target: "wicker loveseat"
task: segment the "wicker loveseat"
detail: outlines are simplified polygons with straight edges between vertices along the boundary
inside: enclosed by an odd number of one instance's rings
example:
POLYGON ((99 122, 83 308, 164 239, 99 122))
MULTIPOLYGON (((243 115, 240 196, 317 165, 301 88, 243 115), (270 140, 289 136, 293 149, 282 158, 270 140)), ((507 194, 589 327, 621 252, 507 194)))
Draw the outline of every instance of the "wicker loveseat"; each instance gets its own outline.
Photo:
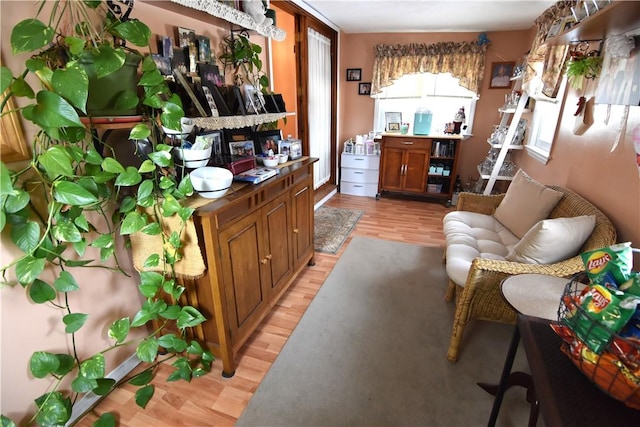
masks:
MULTIPOLYGON (((450 279, 445 300, 451 301, 455 298, 456 305, 451 338, 447 358, 454 363, 459 356, 459 349, 466 324, 473 319, 477 319, 508 323, 515 323, 516 314, 504 301, 500 292, 500 282, 508 276, 529 273, 551 275, 561 277, 569 277, 576 273, 585 270, 580 255, 552 264, 533 264, 478 257, 471 262, 465 283, 457 284, 450 279)), ((564 218, 591 215, 595 216, 595 226, 591 234, 581 248, 579 252, 606 247, 616 242, 616 231, 612 223, 598 208, 576 193, 563 187, 547 186, 549 188, 563 193, 562 197, 549 214, 548 218, 564 218)), ((492 216, 505 195, 483 195, 471 193, 461 193, 457 205, 457 211, 469 211, 492 216)), ((447 250, 443 260, 447 262, 447 250)))

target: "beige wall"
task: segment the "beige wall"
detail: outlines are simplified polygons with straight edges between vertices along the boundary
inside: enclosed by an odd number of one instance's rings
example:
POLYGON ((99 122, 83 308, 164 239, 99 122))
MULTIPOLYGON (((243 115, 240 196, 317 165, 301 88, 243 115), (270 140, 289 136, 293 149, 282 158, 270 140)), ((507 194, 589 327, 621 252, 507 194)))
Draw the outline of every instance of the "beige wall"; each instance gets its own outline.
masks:
MULTIPOLYGON (((634 247, 640 247, 640 183, 631 134, 633 129, 640 125, 640 107, 631 107, 624 141, 611 153, 610 149, 617 135, 623 111, 623 107, 612 107, 609 125, 604 124, 607 106, 597 106, 596 111, 596 124, 582 136, 572 135, 575 107, 579 94, 569 89, 559 128, 548 165, 543 165, 523 152, 517 153, 514 157, 517 164, 533 177, 546 184, 562 185, 574 190, 596 205, 607 214, 617 228, 620 241, 631 241, 634 247)), ((395 33, 349 34, 341 33, 340 70, 340 118, 341 126, 338 132, 340 142, 371 130, 374 107, 373 98, 357 95, 357 82, 346 82, 346 68, 362 68, 362 81, 370 81, 372 76, 373 59, 373 47, 378 44, 434 43, 441 41, 459 41, 475 39, 476 33, 395 33)), ((478 178, 476 166, 485 156, 489 148, 485 141, 500 118, 497 110, 504 102, 505 89, 488 89, 491 63, 499 61, 519 61, 530 48, 531 31, 488 32, 491 44, 487 53, 484 78, 476 111, 472 138, 462 143, 458 172, 463 180, 478 178)), ((640 259, 636 259, 635 270, 640 269, 640 259)))

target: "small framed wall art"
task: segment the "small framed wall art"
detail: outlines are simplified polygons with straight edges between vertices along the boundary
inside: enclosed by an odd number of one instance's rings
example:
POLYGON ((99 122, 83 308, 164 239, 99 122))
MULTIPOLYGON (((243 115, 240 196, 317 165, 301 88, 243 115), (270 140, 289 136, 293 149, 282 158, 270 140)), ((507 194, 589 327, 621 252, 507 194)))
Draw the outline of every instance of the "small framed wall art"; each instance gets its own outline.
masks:
POLYGON ((511 88, 512 84, 511 77, 515 66, 515 62, 493 62, 491 68, 491 78, 489 88, 494 88, 507 89, 511 88))
POLYGON ((346 77, 347 81, 360 81, 361 79, 361 69, 359 68, 348 68, 346 77))
POLYGON ((359 83, 359 89, 358 94, 361 95, 370 95, 371 93, 371 83, 369 82, 365 83, 359 83))

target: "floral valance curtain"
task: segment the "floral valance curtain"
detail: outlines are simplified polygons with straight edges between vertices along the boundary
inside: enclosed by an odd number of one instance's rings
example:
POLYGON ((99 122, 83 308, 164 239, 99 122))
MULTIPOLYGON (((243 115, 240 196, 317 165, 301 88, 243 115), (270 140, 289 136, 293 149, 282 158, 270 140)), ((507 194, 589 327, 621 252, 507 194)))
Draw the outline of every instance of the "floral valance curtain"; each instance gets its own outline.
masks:
POLYGON ((380 92, 382 88, 390 85, 405 74, 424 73, 450 73, 455 77, 460 79, 460 85, 478 94, 484 70, 485 58, 488 45, 474 42, 441 42, 432 44, 382 45, 375 46, 375 55, 371 93, 373 95, 380 92))
POLYGON ((547 34, 552 24, 557 20, 571 15, 571 7, 575 5, 576 1, 559 1, 544 12, 534 22, 537 32, 534 38, 530 52, 527 58, 527 65, 523 77, 523 88, 530 93, 537 93, 537 85, 542 85, 540 91, 548 97, 555 98, 557 94, 563 74, 564 64, 566 60, 568 49, 568 45, 548 46, 544 44, 547 34))

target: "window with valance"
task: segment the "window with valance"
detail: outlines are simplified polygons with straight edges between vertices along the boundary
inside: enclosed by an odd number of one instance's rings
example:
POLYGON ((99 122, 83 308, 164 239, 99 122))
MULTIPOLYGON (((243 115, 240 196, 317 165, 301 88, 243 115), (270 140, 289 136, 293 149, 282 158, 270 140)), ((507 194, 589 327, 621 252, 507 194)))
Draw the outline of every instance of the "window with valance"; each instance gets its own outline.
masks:
POLYGON ((550 28, 555 21, 571 15, 571 7, 575 5, 575 1, 560 1, 543 12, 535 21, 536 33, 527 60, 527 65, 523 77, 523 89, 533 95, 541 93, 550 98, 556 98, 564 73, 564 67, 569 47, 568 45, 548 46, 544 44, 546 38, 550 28))
POLYGON ((478 94, 484 71, 485 58, 488 44, 480 44, 476 41, 468 41, 466 42, 442 42, 431 44, 386 45, 382 44, 375 46, 375 56, 371 92, 372 96, 379 93, 381 89, 392 84, 396 80, 407 74, 424 73, 449 73, 460 80, 460 85, 478 94))

